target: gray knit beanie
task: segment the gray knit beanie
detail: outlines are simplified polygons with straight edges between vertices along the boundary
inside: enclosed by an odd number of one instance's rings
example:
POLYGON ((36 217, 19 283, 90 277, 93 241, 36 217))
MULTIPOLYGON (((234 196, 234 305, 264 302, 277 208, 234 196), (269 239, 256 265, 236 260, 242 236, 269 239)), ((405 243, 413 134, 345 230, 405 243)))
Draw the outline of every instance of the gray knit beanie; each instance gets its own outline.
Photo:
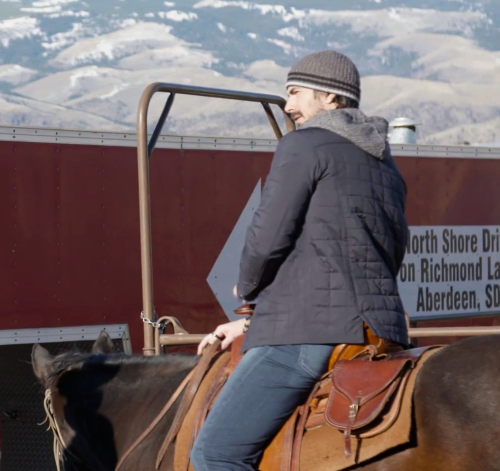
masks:
POLYGON ((306 56, 293 66, 288 75, 286 87, 295 86, 299 86, 335 94, 342 95, 355 100, 359 103, 360 99, 360 78, 358 70, 354 63, 344 54, 330 50, 310 54, 306 56))

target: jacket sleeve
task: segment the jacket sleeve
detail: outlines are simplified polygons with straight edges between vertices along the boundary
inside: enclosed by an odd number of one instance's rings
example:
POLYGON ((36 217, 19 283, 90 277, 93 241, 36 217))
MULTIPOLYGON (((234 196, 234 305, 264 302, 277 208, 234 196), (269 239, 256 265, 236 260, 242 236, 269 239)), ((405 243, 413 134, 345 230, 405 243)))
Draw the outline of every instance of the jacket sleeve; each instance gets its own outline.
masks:
POLYGON ((272 283, 279 268, 293 247, 302 227, 311 196, 314 190, 319 171, 318 161, 314 148, 308 141, 307 132, 295 131, 286 135, 279 143, 263 191, 260 205, 255 213, 251 224, 248 229, 240 263, 240 271, 237 289, 240 298, 250 301, 254 300, 265 287, 272 283))

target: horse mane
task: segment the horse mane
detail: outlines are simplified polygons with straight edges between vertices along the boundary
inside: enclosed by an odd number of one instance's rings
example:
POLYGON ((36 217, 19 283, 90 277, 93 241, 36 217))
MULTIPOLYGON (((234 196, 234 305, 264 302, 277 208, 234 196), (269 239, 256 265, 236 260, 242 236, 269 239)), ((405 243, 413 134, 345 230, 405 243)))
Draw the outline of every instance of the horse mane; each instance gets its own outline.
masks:
POLYGON ((119 366, 127 364, 142 365, 140 364, 169 366, 176 371, 181 371, 191 369, 195 366, 199 359, 198 355, 179 353, 157 356, 129 355, 121 353, 119 354, 101 354, 83 353, 76 349, 56 355, 53 359, 52 366, 52 370, 47 379, 47 387, 52 386, 58 379, 63 374, 67 371, 81 370, 85 368, 108 366, 119 366))

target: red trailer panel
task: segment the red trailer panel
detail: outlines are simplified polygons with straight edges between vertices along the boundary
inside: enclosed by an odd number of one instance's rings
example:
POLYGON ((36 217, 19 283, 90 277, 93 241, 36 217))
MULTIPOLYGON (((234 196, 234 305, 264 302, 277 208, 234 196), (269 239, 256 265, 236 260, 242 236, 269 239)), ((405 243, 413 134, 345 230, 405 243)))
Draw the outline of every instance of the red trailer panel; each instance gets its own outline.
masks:
MULTIPOLYGON (((0 201, 0 211, 4 216, 4 230, 0 236, 1 253, 0 286, 2 301, 0 329, 127 323, 132 327, 131 337, 134 350, 139 352, 142 344, 140 259, 136 164, 135 148, 0 142, 0 186, 4 193, 0 201)), ((267 172, 270 154, 244 152, 158 149, 151 164, 155 300, 158 314, 177 316, 191 332, 204 332, 225 319, 207 282, 206 278, 259 178, 267 172)))

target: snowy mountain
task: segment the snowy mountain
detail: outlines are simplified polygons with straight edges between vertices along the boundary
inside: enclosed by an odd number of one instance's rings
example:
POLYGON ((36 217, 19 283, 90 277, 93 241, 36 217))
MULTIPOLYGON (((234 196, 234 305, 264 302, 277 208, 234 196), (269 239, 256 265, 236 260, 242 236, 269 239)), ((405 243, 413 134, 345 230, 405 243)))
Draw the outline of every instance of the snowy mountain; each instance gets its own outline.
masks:
MULTIPOLYGON (((499 120, 500 115, 500 3, 496 0, 478 2, 465 0, 283 0, 277 5, 241 0, 178 0, 174 2, 158 0, 0 0, 0 124, 48 126, 90 129, 134 129, 137 105, 141 93, 149 83, 158 81, 279 94, 285 96, 284 83, 288 69, 300 57, 310 52, 330 48, 346 53, 357 63, 362 75, 362 107, 368 114, 378 114, 390 120, 402 114, 420 121, 419 141, 436 144, 455 144, 459 142, 500 142, 499 120)), ((271 137, 272 133, 260 105, 178 96, 165 129, 170 133, 271 137)), ((151 106, 150 121, 155 122, 166 97, 158 97, 151 106)))

